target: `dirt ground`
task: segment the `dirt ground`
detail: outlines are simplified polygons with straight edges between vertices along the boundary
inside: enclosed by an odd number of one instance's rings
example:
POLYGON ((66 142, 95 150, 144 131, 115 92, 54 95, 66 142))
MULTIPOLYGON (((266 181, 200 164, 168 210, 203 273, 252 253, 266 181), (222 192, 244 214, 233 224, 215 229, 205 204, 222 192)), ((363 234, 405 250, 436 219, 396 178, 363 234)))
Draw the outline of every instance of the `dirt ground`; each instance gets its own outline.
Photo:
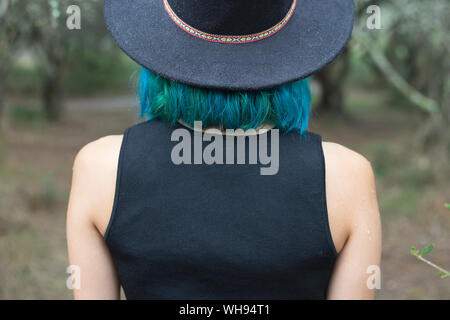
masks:
MULTIPOLYGON (((71 101, 62 121, 56 124, 36 123, 29 125, 9 125, 2 133, 0 140, 0 299, 71 299, 71 293, 66 287, 66 269, 68 264, 65 235, 65 214, 71 179, 71 167, 77 151, 85 144, 102 136, 122 133, 125 128, 135 123, 136 118, 131 97, 120 97, 88 101, 71 101)), ((421 118, 404 111, 388 111, 377 108, 370 112, 352 112, 352 118, 319 117, 313 114, 310 130, 321 134, 325 140, 341 143, 365 155, 372 163, 376 171, 378 193, 383 222, 382 288, 377 293, 377 299, 450 299, 450 279, 439 279, 438 272, 410 255, 410 246, 422 248, 433 242, 437 246, 428 256, 430 260, 446 269, 450 269, 450 212, 444 208, 444 202, 450 202, 450 176, 436 177, 431 173, 435 163, 426 156, 414 152, 410 140, 417 130, 421 118)))

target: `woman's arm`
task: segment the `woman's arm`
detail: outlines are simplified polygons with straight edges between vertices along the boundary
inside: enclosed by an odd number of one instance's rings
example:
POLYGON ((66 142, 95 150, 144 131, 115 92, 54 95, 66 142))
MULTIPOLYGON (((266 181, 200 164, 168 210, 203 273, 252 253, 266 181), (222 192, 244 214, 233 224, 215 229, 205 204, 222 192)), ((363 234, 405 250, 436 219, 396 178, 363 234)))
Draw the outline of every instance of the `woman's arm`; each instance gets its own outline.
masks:
POLYGON ((328 146, 329 153, 327 167, 327 197, 329 210, 332 215, 331 220, 340 221, 334 225, 347 225, 348 235, 337 260, 328 289, 328 299, 374 299, 376 280, 381 281, 380 270, 381 246, 381 225, 376 193, 374 177, 370 163, 363 157, 353 151, 337 145, 328 146))
POLYGON ((120 299, 119 283, 111 257, 103 238, 111 213, 114 199, 116 174, 122 136, 111 136, 96 141, 85 146, 76 157, 73 169, 73 178, 67 216, 67 235, 70 265, 75 266, 74 271, 79 270, 80 288, 76 290, 76 282, 74 288, 74 299, 120 299))

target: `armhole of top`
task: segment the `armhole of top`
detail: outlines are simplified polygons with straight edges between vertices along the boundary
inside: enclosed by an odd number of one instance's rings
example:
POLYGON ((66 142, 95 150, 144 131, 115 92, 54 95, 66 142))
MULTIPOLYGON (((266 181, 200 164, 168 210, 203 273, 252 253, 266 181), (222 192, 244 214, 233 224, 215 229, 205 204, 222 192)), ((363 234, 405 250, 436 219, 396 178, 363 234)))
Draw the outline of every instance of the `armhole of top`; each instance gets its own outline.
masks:
POLYGON ((322 168, 323 184, 322 198, 323 208, 322 212, 323 216, 323 220, 327 239, 331 253, 332 253, 333 257, 337 257, 339 254, 335 246, 332 235, 330 225, 328 211, 326 192, 326 168, 325 157, 322 143, 322 139, 319 135, 318 144, 319 142, 319 150, 322 168))
POLYGON ((122 168, 123 164, 123 156, 126 143, 128 136, 129 128, 125 130, 120 150, 118 162, 117 171, 115 190, 114 198, 113 202, 113 206, 109 221, 104 236, 104 240, 106 243, 108 239, 111 232, 111 229, 116 215, 118 200, 119 200, 120 186, 121 178, 123 170, 122 168))

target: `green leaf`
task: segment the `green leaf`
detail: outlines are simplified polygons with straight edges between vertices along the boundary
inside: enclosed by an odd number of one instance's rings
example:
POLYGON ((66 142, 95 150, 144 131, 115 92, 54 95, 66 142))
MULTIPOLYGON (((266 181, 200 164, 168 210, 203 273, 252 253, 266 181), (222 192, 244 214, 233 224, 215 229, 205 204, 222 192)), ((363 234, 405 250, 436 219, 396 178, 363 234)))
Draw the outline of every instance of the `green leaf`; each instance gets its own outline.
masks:
POLYGON ((441 271, 440 272, 440 278, 444 279, 445 278, 449 276, 450 276, 450 273, 445 273, 441 271))
POLYGON ((431 252, 432 250, 435 246, 436 245, 432 244, 428 246, 421 251, 421 256, 424 256, 431 252))
POLYGON ((413 245, 410 250, 411 250, 411 254, 416 256, 418 253, 418 251, 413 245))
POLYGON ((446 207, 449 211, 450 209, 450 203, 445 203, 444 207, 445 205, 445 209, 446 207))

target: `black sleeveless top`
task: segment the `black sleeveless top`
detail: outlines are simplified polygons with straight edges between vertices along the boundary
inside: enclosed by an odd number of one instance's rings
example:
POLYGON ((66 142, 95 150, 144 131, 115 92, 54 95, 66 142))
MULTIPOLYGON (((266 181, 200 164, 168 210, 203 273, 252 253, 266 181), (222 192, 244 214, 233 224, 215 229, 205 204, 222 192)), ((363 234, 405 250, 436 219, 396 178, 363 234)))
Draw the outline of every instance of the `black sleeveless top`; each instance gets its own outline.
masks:
MULTIPOLYGON (((320 136, 309 132, 302 136, 298 133, 279 134, 279 169, 277 175, 261 175, 261 166, 249 163, 236 165, 224 164, 174 164, 171 157, 172 150, 179 142, 170 140, 173 130, 183 128, 179 123, 173 127, 163 121, 156 119, 131 127, 125 131, 120 155, 113 212, 105 234, 105 240, 111 254, 127 299, 324 299, 337 254, 329 228, 326 203, 324 158, 320 136)), ((265 138, 270 142, 272 134, 270 130, 265 138)), ((194 131, 184 128, 190 133, 194 131)))

